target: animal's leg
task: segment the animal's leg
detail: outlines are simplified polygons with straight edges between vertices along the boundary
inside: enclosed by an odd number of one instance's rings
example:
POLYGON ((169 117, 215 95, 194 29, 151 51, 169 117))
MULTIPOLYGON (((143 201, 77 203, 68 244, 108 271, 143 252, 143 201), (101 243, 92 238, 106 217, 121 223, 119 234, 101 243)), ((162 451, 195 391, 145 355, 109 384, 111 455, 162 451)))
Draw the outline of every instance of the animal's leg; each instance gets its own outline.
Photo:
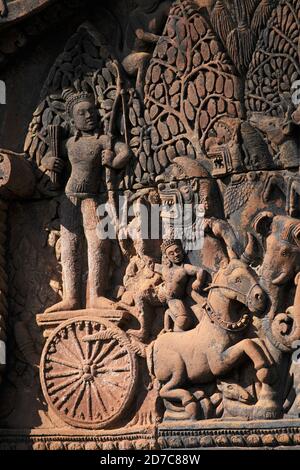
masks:
POLYGON ((260 397, 254 409, 253 417, 257 419, 275 419, 278 415, 278 405, 275 398, 274 391, 271 385, 275 382, 277 378, 274 372, 274 368, 264 351, 259 345, 250 339, 246 339, 228 349, 222 354, 220 355, 220 359, 214 363, 215 370, 211 369, 213 373, 218 372, 218 375, 222 375, 237 365, 247 356, 252 360, 258 379, 262 384, 262 388, 260 397))
POLYGON ((259 345, 255 343, 250 339, 245 339, 224 351, 224 352, 218 355, 208 355, 209 363, 213 374, 217 376, 221 376, 226 374, 230 371, 247 357, 251 359, 257 372, 258 378, 261 382, 271 382, 275 380, 270 372, 270 363, 267 357, 259 345))
POLYGON ((167 400, 172 400, 181 402, 186 411, 190 416, 192 420, 197 420, 197 413, 198 409, 197 404, 194 399, 191 393, 187 390, 182 389, 177 387, 183 382, 184 371, 177 368, 173 374, 170 380, 164 385, 162 387, 160 391, 160 397, 167 400))

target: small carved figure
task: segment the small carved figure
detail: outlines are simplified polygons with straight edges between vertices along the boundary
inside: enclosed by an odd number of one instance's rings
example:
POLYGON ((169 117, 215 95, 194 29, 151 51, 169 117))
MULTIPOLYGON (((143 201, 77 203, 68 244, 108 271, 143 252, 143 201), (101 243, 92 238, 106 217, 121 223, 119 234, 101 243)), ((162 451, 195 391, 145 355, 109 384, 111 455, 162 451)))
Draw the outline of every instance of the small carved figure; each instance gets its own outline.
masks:
POLYGON ((206 272, 199 267, 184 263, 184 254, 181 242, 180 240, 166 240, 162 245, 163 260, 162 269, 163 284, 161 288, 167 301, 168 309, 165 314, 165 322, 164 327, 165 331, 171 331, 171 322, 174 326, 173 331, 185 331, 191 328, 192 324, 191 312, 184 301, 187 295, 188 282, 191 278, 196 277, 191 287, 195 292, 199 291, 203 285, 206 277, 206 272))
POLYGON ((87 298, 87 307, 96 308, 102 306, 107 283, 107 274, 106 269, 110 255, 110 241, 101 239, 96 230, 99 221, 96 214, 100 199, 101 172, 104 166, 115 169, 119 169, 125 166, 129 159, 129 150, 126 144, 120 142, 116 142, 113 149, 109 148, 108 138, 100 132, 97 120, 97 112, 94 97, 84 92, 80 93, 69 92, 65 94, 66 100, 66 107, 72 123, 75 129, 75 135, 67 140, 63 145, 61 158, 56 158, 50 151, 42 161, 43 167, 61 177, 66 164, 71 165, 71 173, 66 185, 61 204, 61 255, 64 287, 63 301, 49 308, 47 312, 70 310, 75 310, 82 307, 82 267, 81 244, 84 232, 87 243, 89 276, 88 280, 89 292, 87 298))
POLYGON ((164 28, 172 2, 169 0, 137 0, 138 7, 130 14, 126 33, 124 53, 125 57, 123 61, 123 67, 130 76, 136 77, 136 89, 143 98, 143 90, 147 66, 151 58, 155 46, 164 28))

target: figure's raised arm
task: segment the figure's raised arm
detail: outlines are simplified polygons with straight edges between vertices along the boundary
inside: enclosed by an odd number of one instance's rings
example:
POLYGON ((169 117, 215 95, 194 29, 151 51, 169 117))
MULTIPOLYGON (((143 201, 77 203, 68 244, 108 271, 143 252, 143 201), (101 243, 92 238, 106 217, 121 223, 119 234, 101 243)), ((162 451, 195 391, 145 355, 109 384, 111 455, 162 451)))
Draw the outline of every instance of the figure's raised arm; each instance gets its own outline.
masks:
POLYGON ((196 278, 192 285, 192 289, 195 291, 200 291, 203 286, 206 280, 207 274, 207 272, 201 268, 197 267, 198 266, 188 265, 189 264, 185 265, 185 269, 188 275, 192 277, 196 277, 196 278))

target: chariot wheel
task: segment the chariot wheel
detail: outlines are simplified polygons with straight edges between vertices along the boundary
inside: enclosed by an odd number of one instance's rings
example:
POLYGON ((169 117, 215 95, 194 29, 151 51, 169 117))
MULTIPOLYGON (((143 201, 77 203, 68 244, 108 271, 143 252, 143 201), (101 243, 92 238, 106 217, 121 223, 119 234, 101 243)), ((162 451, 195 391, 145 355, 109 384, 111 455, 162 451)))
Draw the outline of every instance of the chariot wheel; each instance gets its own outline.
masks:
POLYGON ((136 358, 125 333, 107 321, 97 318, 78 317, 65 322, 55 329, 48 340, 44 348, 41 360, 40 375, 44 396, 48 404, 62 421, 74 427, 90 429, 101 429, 119 418, 128 407, 134 393, 137 375, 136 368, 136 358))

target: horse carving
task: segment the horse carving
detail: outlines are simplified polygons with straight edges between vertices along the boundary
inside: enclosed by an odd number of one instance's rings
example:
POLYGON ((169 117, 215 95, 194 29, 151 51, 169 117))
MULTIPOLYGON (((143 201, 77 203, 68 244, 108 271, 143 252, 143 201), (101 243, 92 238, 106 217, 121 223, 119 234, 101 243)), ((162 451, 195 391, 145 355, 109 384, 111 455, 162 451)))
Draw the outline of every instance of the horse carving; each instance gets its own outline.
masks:
POLYGON ((203 313, 199 323, 195 329, 185 332, 174 332, 161 335, 153 344, 151 350, 151 360, 152 372, 160 384, 160 397, 165 400, 181 404, 189 418, 196 420, 198 415, 198 406, 194 397, 187 388, 212 382, 228 375, 238 366, 249 359, 253 363, 257 378, 261 385, 261 389, 258 400, 253 409, 253 419, 271 419, 276 417, 277 409, 273 394, 272 385, 276 380, 276 374, 268 354, 260 340, 247 338, 247 330, 250 325, 253 315, 259 316, 263 314, 267 306, 267 297, 258 282, 258 278, 254 270, 244 261, 247 257, 242 255, 240 259, 232 252, 229 261, 224 263, 213 279, 212 284, 208 288, 209 294, 206 302, 202 307, 203 313))

